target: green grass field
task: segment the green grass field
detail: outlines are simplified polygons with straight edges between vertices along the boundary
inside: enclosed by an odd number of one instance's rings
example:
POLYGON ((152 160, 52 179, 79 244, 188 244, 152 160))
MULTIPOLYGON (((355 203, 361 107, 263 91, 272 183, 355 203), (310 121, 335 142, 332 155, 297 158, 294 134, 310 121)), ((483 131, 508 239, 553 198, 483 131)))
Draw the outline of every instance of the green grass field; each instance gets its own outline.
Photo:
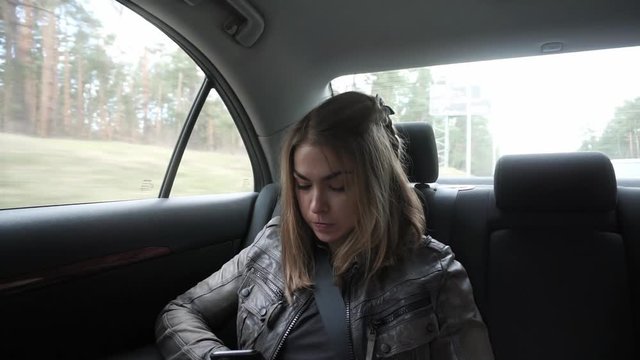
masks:
MULTIPOLYGON (((173 148, 169 147, 138 145, 120 142, 38 138, 21 135, 0 133, 0 208, 8 208, 30 206, 150 198, 157 197, 173 148)), ((253 178, 250 163, 246 156, 203 151, 186 150, 173 187, 172 196, 194 195, 253 191, 253 178)))

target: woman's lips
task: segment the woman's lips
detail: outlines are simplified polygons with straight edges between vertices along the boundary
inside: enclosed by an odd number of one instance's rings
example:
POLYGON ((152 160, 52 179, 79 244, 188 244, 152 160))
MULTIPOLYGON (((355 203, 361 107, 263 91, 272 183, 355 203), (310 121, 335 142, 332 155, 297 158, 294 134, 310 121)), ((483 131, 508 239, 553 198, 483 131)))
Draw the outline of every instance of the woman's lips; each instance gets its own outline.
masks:
POLYGON ((313 227, 315 231, 320 232, 327 232, 331 230, 334 225, 335 224, 330 223, 320 222, 313 222, 313 227))

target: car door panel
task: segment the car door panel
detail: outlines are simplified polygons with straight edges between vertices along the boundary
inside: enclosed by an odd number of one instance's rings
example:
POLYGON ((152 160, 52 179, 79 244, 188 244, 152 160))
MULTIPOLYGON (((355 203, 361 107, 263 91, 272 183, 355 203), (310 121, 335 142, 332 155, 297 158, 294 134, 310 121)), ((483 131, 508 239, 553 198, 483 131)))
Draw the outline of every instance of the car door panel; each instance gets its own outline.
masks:
POLYGON ((166 303, 217 269, 237 252, 246 233, 257 193, 160 199, 8 210, 0 212, 0 318, 4 319, 1 333, 3 353, 11 358, 33 358, 35 350, 46 348, 48 353, 62 358, 95 358, 152 342, 155 317, 166 303))

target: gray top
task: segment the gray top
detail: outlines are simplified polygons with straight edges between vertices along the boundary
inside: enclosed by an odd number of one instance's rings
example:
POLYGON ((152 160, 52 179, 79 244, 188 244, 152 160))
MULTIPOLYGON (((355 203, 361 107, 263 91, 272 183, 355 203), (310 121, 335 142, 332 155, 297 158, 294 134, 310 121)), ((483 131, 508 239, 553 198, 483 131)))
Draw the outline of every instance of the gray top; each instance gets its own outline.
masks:
POLYGON ((311 299, 309 305, 300 317, 293 330, 287 339, 278 359, 285 360, 295 360, 299 359, 310 360, 335 360, 336 356, 332 349, 328 335, 325 329, 314 298, 311 299))

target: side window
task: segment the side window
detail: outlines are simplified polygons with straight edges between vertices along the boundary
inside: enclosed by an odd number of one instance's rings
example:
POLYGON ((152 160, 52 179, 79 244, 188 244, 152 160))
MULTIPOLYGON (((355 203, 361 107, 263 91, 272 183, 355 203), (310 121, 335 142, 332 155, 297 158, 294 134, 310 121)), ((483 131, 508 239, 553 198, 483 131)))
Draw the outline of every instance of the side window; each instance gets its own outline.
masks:
MULTIPOLYGON (((84 0, 45 2, 24 1, 1 1, 0 48, 0 209, 35 206, 151 198, 158 197, 171 155, 187 116, 205 76, 193 60, 162 32, 115 0, 97 1, 84 0)), ((231 118, 216 94, 212 94, 201 116, 178 176, 176 191, 181 195, 252 190, 251 167, 244 149, 231 118), (231 168, 238 170, 234 179, 230 174, 231 168)))
POLYGON ((197 121, 179 167, 171 192, 171 196, 197 195, 253 191, 253 175, 248 155, 235 125, 226 107, 216 92, 212 89, 202 110, 197 121))

